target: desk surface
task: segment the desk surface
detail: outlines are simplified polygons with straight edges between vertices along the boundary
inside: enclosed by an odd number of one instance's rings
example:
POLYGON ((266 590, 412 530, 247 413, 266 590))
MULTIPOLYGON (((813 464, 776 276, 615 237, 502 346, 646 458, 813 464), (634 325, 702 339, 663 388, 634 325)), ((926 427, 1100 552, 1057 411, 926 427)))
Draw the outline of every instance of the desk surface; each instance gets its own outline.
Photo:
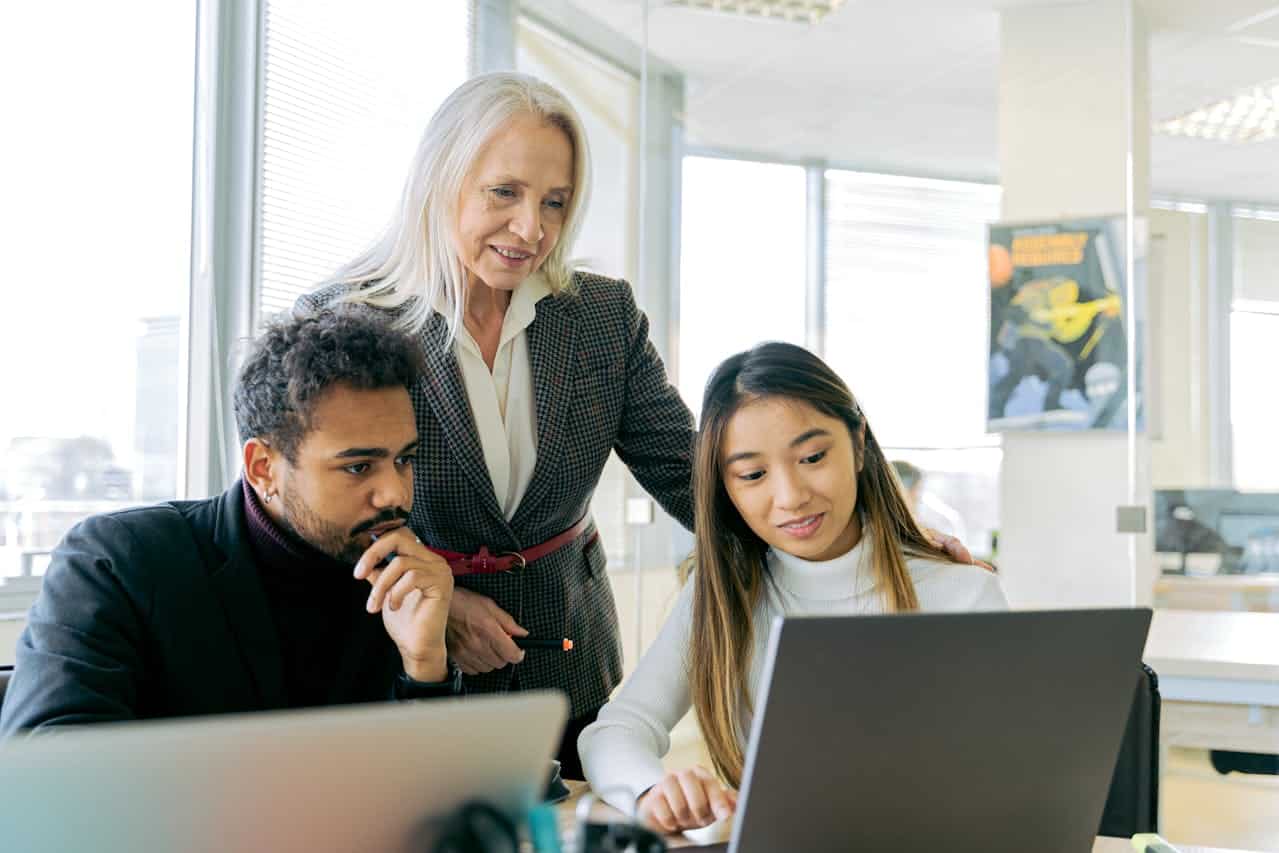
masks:
POLYGON ((1174 574, 1160 574, 1155 581, 1155 587, 1173 590, 1196 590, 1209 589, 1230 591, 1247 590, 1267 590, 1279 588, 1279 572, 1270 574, 1230 575, 1208 575, 1202 576, 1174 574))
MULTIPOLYGON (((1132 853, 1133 849, 1129 841, 1125 839, 1098 837, 1093 848, 1093 853, 1132 853)), ((1233 853, 1221 848, 1193 847, 1185 846, 1176 846, 1181 853, 1233 853)), ((1244 853, 1244 851, 1232 851, 1236 853, 1244 853)))
MULTIPOLYGON (((568 837, 574 827, 576 807, 581 796, 589 790, 585 782, 567 782, 573 794, 557 807, 562 836, 568 837)), ((1128 840, 1124 839, 1097 837, 1092 853, 1132 853, 1133 848, 1128 840)), ((591 813, 597 820, 619 819, 620 814, 610 807, 602 804, 596 804, 591 813)), ((1246 851, 1229 851, 1221 848, 1187 847, 1177 847, 1183 853, 1246 853, 1246 851)), ((667 839, 668 846, 672 849, 692 848, 699 849, 681 836, 674 836, 667 839)), ((726 846, 704 848, 711 850, 726 850, 726 846)))
POLYGON ((1221 678, 1279 683, 1279 613, 1155 610, 1144 655, 1147 663, 1162 677, 1221 678))

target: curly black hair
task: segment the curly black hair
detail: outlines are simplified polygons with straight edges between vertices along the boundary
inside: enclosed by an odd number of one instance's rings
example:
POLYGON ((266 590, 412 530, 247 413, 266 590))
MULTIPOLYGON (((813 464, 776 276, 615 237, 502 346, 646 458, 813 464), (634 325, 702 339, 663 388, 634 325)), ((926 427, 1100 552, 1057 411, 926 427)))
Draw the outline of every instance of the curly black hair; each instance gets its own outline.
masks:
POLYGON ((234 394, 234 410, 241 444, 253 437, 262 438, 281 451, 290 463, 296 462, 296 452, 311 427, 315 406, 329 388, 339 383, 361 390, 374 390, 397 386, 412 387, 423 369, 423 351, 416 337, 395 329, 383 312, 362 306, 344 304, 299 316, 284 315, 271 323, 254 343, 239 374, 234 394))

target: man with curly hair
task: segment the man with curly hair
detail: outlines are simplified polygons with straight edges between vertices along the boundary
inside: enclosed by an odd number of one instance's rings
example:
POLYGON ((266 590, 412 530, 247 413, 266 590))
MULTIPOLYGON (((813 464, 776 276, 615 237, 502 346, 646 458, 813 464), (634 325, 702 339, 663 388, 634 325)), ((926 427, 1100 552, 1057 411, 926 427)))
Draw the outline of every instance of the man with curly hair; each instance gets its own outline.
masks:
POLYGON ((461 672, 446 659, 445 630, 453 586, 449 566, 420 543, 408 527, 418 435, 408 387, 421 372, 421 349, 411 336, 393 330, 372 310, 347 306, 277 322, 257 340, 238 378, 233 400, 244 460, 242 478, 219 497, 136 508, 90 517, 68 533, 55 551, 17 649, 17 664, 0 719, 3 734, 73 724, 316 706, 449 695, 460 691, 461 672))

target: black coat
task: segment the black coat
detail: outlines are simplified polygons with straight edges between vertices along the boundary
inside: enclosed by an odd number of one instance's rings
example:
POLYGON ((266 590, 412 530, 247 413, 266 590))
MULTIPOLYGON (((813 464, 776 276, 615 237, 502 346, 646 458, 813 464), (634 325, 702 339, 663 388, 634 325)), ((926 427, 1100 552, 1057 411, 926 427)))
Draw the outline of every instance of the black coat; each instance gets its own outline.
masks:
MULTIPOLYGON (((222 495, 209 500, 167 503, 94 516, 73 527, 56 549, 17 647, 16 667, 0 716, 0 733, 70 724, 277 709, 288 707, 278 635, 249 544, 242 485, 238 482, 222 495)), ((353 584, 351 638, 336 661, 328 705, 390 699, 402 669, 399 656, 380 619, 363 611, 367 590, 353 584)))

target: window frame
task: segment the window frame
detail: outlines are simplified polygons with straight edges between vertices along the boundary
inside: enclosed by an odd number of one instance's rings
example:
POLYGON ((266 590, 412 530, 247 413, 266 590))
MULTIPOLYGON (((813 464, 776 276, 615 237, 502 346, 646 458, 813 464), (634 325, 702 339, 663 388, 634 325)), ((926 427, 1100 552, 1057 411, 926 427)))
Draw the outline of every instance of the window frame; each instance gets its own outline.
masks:
POLYGON ((264 3, 259 0, 203 0, 198 5, 196 67, 191 271, 188 333, 183 348, 187 381, 183 425, 179 440, 187 454, 179 495, 186 498, 220 494, 234 481, 238 471, 238 440, 230 400, 234 379, 233 357, 237 342, 248 339, 254 327, 253 305, 259 287, 256 280, 257 200, 260 183, 261 91, 261 38, 264 3))

